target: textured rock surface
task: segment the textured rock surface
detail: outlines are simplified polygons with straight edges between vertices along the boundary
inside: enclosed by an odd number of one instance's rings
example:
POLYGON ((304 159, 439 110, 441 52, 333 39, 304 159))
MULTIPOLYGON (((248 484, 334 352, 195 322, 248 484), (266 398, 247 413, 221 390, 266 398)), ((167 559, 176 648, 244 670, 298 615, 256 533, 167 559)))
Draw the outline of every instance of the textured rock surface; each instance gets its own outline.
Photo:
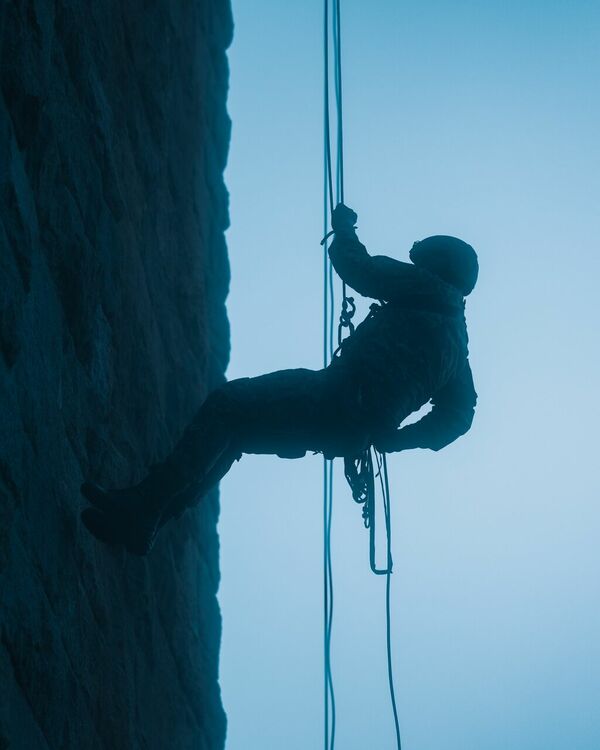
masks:
POLYGON ((222 748, 226 726, 217 683, 220 619, 216 598, 218 580, 217 497, 170 526, 147 561, 96 544, 80 525, 78 487, 85 477, 118 486, 139 479, 149 463, 165 455, 207 392, 222 376, 229 351, 224 301, 229 279, 223 231, 227 223, 227 198, 222 178, 230 136, 225 104, 227 81, 226 51, 232 28, 228 0, 94 0, 0 0, 0 750, 185 749, 222 748))

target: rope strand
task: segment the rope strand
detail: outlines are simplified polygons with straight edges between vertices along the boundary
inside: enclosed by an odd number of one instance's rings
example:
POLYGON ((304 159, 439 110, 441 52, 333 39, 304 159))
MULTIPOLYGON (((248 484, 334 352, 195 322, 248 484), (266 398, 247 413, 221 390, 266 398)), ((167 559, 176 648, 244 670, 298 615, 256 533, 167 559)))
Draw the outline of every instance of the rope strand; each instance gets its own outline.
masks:
MULTIPOLYGON (((333 620, 333 576, 331 550, 331 532, 333 489, 333 463, 324 458, 323 471, 323 560, 324 658, 324 750, 334 750, 336 722, 335 695, 331 665, 331 643, 333 620)), ((323 41, 324 73, 324 186, 324 229, 323 234, 325 238, 329 228, 334 207, 330 123, 330 103, 329 80, 330 71, 329 50, 329 22, 330 10, 328 0, 324 0, 324 37, 323 41)), ((326 240, 323 244, 324 250, 324 274, 323 367, 327 366, 331 358, 333 343, 334 311, 333 278, 331 264, 328 257, 328 244, 326 240)))
MULTIPOLYGON (((336 203, 344 203, 344 154, 341 17, 341 0, 332 0, 331 8, 328 0, 324 0, 324 27, 323 50, 324 76, 324 196, 323 204, 324 224, 323 232, 324 272, 323 362, 325 368, 334 356, 334 278, 332 265, 328 258, 328 246, 329 228, 334 207, 334 198, 330 111, 330 35, 333 41, 333 72, 336 112, 336 148, 335 189, 336 203), (332 19, 330 34, 330 15, 332 19)), ((335 695, 331 665, 331 650, 334 594, 331 538, 333 507, 333 461, 324 459, 323 472, 323 532, 324 671, 324 750, 334 750, 336 727, 335 695)), ((397 750, 401 750, 400 730, 395 695, 392 665, 391 616, 391 575, 392 571, 390 499, 386 457, 375 452, 383 499, 387 546, 386 570, 377 570, 375 564, 375 494, 372 458, 369 450, 363 464, 370 476, 363 515, 366 525, 370 525, 371 566, 375 573, 386 574, 386 632, 388 680, 395 727, 397 750)), ((354 300, 347 296, 346 284, 342 279, 342 310, 338 326, 338 347, 341 346, 344 327, 351 335, 354 330, 352 319, 355 309, 354 300)))
POLYGON ((392 537, 391 530, 391 516, 389 482, 386 453, 381 454, 383 470, 384 486, 384 506, 387 542, 387 562, 385 607, 386 609, 386 640, 388 683, 393 715, 395 732, 396 738, 397 750, 401 750, 401 740, 398 714, 396 702, 392 660, 391 617, 391 577, 393 565, 391 550, 392 537))
POLYGON ((334 20, 333 25, 335 64, 334 74, 335 78, 335 90, 337 117, 337 153, 336 176, 336 185, 337 203, 344 203, 344 170, 343 147, 344 142, 343 135, 343 114, 342 91, 342 69, 341 46, 341 9, 340 0, 334 0, 334 20))

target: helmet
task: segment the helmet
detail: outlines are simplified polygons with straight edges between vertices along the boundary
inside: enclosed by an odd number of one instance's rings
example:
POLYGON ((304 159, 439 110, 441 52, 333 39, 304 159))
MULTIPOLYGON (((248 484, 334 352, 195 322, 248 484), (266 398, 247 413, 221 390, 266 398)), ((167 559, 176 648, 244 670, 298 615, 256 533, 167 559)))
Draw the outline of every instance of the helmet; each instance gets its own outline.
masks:
POLYGON ((477 280, 479 267, 476 252, 470 245, 459 239, 451 236, 438 235, 427 238, 414 244, 410 252, 410 258, 415 265, 428 271, 438 276, 444 281, 459 289, 465 297, 473 290, 477 280))

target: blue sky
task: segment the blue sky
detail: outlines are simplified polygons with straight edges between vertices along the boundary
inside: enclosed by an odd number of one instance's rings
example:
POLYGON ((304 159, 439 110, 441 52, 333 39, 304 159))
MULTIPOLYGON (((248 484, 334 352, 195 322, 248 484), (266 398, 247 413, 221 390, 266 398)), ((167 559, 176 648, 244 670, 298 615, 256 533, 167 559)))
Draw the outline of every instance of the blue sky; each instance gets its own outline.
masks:
MULTIPOLYGON (((600 98, 599 4, 592 2, 363 2, 343 0, 346 200, 359 214, 359 236, 371 251, 405 259, 413 241, 437 233, 458 235, 475 246, 480 255, 481 281, 467 303, 471 358, 480 403, 471 433, 442 452, 417 451, 391 456, 394 538, 393 617, 398 698, 405 750, 596 749, 600 746, 600 684, 599 481, 596 431, 600 418, 598 333, 600 261, 600 98)), ((231 228, 228 235, 233 280, 228 305, 232 328, 231 378, 291 367, 321 365, 322 100, 321 3, 234 0, 235 38, 230 51, 232 140, 226 179, 231 195, 231 228)), ((224 620, 221 682, 229 723, 228 750, 302 750, 320 745, 322 728, 321 458, 293 461, 251 456, 236 465, 222 483, 222 580, 220 598, 224 620)), ((393 734, 385 674, 384 583, 368 571, 367 540, 359 514, 340 475, 336 480, 333 542, 336 595, 333 664, 338 701, 339 750, 392 747, 393 734)))

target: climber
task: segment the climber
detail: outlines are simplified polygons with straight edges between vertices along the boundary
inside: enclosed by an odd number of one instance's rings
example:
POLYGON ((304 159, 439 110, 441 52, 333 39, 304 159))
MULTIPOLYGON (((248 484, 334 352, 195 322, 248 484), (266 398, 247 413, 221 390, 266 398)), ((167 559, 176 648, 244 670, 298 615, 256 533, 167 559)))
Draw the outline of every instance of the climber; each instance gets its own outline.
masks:
POLYGON ((307 451, 322 452, 326 458, 353 457, 372 444, 380 451, 393 452, 416 448, 439 450, 470 429, 477 397, 468 360, 464 299, 474 288, 478 273, 477 255, 471 246, 458 239, 446 236, 429 237, 412 245, 409 264, 383 256, 371 257, 356 236, 356 213, 340 203, 331 216, 334 238, 329 249, 330 260, 340 277, 360 294, 380 301, 372 305, 370 314, 342 344, 329 366, 322 370, 293 369, 227 382, 210 394, 167 459, 151 468, 147 478, 132 488, 108 491, 89 481, 82 485, 82 492, 92 506, 82 512, 82 521, 93 535, 104 542, 124 545, 131 553, 147 554, 160 527, 200 500, 244 453, 266 453, 288 458, 303 457, 307 451), (431 400, 432 409, 418 422, 399 428, 405 418, 431 400))

